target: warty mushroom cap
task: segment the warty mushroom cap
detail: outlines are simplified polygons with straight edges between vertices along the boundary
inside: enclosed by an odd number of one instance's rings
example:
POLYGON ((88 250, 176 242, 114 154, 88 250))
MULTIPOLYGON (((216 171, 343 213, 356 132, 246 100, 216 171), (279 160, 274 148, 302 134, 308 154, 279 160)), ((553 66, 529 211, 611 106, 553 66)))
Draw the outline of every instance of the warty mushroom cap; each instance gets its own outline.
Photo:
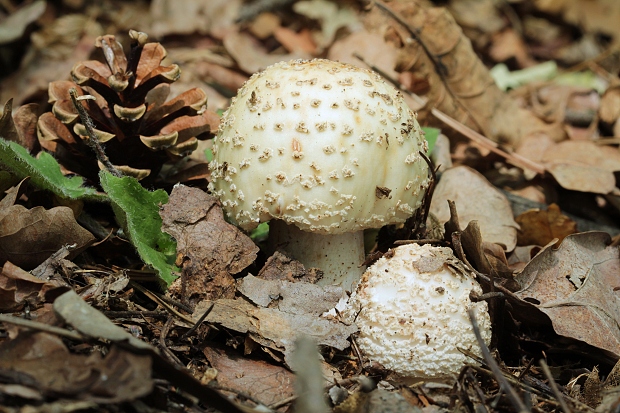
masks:
POLYGON ((486 301, 471 302, 470 293, 482 294, 481 288, 473 276, 467 272, 449 248, 435 247, 428 245, 408 244, 392 249, 393 257, 380 259, 367 269, 342 313, 346 320, 354 321, 360 330, 356 342, 362 353, 371 360, 404 377, 413 379, 442 378, 458 373, 463 365, 470 360, 456 348, 467 349, 477 355, 481 354, 468 314, 468 309, 473 308, 484 341, 488 344, 491 338, 491 324, 486 301))
POLYGON ((280 62, 251 77, 240 90, 223 116, 213 147, 214 158, 210 165, 211 177, 210 190, 220 199, 229 219, 247 231, 261 223, 276 217, 305 231, 337 234, 403 222, 419 207, 429 183, 428 166, 419 153, 427 150, 427 145, 415 116, 396 89, 370 70, 328 60, 317 59, 280 62))

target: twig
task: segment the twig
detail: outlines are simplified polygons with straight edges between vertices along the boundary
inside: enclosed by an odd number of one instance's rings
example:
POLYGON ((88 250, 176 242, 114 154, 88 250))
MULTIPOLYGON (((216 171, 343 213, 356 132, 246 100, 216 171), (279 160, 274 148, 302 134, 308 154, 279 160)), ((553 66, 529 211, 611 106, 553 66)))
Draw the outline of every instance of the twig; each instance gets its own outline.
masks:
POLYGON ((210 313, 214 307, 214 302, 212 302, 209 307, 203 314, 197 322, 184 334, 180 337, 181 340, 185 339, 192 335, 203 322, 210 313))
POLYGON ((472 324, 475 336, 481 349, 482 354, 485 361, 492 371, 496 380, 500 383, 501 388, 503 389, 513 405, 519 413, 525 413, 529 411, 514 389, 510 385, 504 376, 501 370, 492 356, 489 350, 481 336, 479 327, 472 308, 468 311, 470 320, 472 324))
POLYGON ((551 389, 554 395, 559 403, 561 408, 564 413, 571 413, 571 410, 567 404, 565 400, 553 378, 550 370, 547 364, 544 359, 541 359, 539 363, 551 389))
POLYGON ((117 177, 122 177, 123 175, 110 161, 98 140, 94 131, 94 125, 90 117, 84 107, 78 100, 84 100, 88 95, 78 97, 76 88, 71 88, 69 92, 72 102, 79 115, 88 135, 85 140, 86 144, 94 151, 97 158, 111 174, 117 177))
POLYGON ((59 336, 78 341, 85 341, 87 338, 76 332, 53 326, 38 322, 4 314, 0 314, 0 322, 3 322, 28 328, 57 335, 59 336))
POLYGON ((172 326, 173 322, 173 317, 169 316, 160 333, 159 342, 159 347, 170 362, 177 364, 178 366, 185 367, 178 358, 168 347, 165 342, 165 340, 172 326))
POLYGON ((275 411, 276 410, 295 401, 297 397, 296 395, 286 398, 267 406, 271 409, 275 411))
POLYGON ((169 316, 167 313, 156 311, 103 311, 103 314, 107 317, 111 319, 120 318, 133 318, 140 317, 147 318, 145 317, 158 318, 166 318, 169 316))
POLYGON ((129 283, 135 288, 139 290, 149 298, 161 306, 168 311, 173 315, 179 318, 183 321, 193 326, 195 322, 191 318, 183 314, 178 311, 165 301, 152 292, 138 284, 132 281, 129 283))
POLYGON ((506 159, 514 165, 523 169, 529 169, 541 175, 545 174, 545 169, 543 165, 530 160, 516 153, 505 151, 499 148, 496 143, 451 117, 434 107, 431 112, 435 117, 454 129, 461 133, 484 148, 489 150, 506 159))

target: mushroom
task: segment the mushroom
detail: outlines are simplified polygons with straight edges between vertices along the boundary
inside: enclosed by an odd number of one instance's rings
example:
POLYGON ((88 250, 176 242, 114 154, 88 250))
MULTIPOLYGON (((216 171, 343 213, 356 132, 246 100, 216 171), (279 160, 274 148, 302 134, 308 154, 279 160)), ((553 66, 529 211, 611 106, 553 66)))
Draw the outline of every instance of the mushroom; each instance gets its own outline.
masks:
POLYGON ((428 245, 409 244, 395 248, 368 268, 342 312, 344 319, 355 322, 359 329, 359 335, 356 342, 360 350, 367 358, 407 379, 445 378, 458 373, 468 359, 458 348, 465 349, 477 355, 482 355, 468 315, 469 308, 473 309, 483 339, 488 344, 491 338, 491 324, 486 301, 471 302, 470 293, 482 294, 481 287, 449 248, 435 247, 428 245))
POLYGON ((282 249, 307 267, 317 267, 325 272, 320 284, 339 284, 349 291, 364 271, 363 229, 404 222, 420 206, 429 183, 428 166, 419 153, 427 150, 427 145, 415 116, 405 103, 400 92, 374 72, 347 64, 320 59, 277 63, 254 75, 242 86, 223 115, 213 146, 210 191, 220 199, 228 219, 245 230, 252 230, 262 222, 271 220, 269 243, 282 249))

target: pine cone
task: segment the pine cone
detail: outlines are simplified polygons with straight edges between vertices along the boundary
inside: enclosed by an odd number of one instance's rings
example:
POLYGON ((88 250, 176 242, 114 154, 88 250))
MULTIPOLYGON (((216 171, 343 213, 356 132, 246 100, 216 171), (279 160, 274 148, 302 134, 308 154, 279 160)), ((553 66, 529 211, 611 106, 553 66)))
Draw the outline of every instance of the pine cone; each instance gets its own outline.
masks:
POLYGON ((142 179, 147 177, 150 182, 154 181, 163 164, 168 161, 179 159, 196 149, 199 139, 211 138, 220 120, 214 112, 206 110, 207 98, 205 92, 198 88, 191 89, 168 101, 170 85, 180 77, 180 68, 175 64, 161 67, 161 61, 167 56, 164 47, 158 43, 146 43, 147 34, 130 30, 131 49, 127 57, 113 34, 97 37, 96 46, 102 49, 107 65, 98 61, 86 61, 76 64, 71 72, 73 81, 56 81, 49 84, 49 102, 53 104, 52 112, 44 113, 38 120, 37 129, 39 140, 43 148, 53 153, 60 163, 68 169, 95 181, 99 168, 96 157, 84 142, 87 137, 86 131, 71 101, 69 90, 75 88, 79 96, 92 94, 96 99, 80 100, 92 119, 97 139, 102 143, 109 159, 121 172, 142 179))

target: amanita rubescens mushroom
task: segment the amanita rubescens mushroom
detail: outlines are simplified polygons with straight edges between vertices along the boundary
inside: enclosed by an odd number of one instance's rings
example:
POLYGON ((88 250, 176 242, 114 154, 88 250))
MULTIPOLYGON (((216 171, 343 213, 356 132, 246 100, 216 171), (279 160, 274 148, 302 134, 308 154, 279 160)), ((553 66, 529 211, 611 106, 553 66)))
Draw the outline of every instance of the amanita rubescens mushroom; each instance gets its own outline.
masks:
POLYGON ((228 218, 245 230, 251 230, 261 222, 273 220, 270 224, 270 244, 279 246, 306 266, 317 267, 325 272, 322 284, 340 284, 349 291, 363 273, 363 229, 404 222, 420 206, 429 183, 428 166, 420 154, 428 148, 414 114, 408 107, 399 92, 374 72, 343 63, 319 59, 280 62, 251 77, 240 90, 223 116, 214 144, 210 190, 220 198, 228 218))

